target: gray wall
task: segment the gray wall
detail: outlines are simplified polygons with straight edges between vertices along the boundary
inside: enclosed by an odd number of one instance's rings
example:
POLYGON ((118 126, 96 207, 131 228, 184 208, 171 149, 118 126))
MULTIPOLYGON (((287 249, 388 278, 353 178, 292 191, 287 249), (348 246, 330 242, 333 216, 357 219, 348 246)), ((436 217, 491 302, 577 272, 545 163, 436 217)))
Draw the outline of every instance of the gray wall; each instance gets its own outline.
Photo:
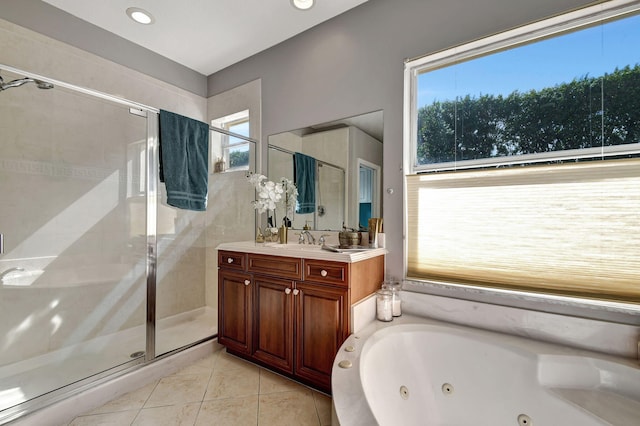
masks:
POLYGON ((205 76, 183 65, 173 61, 89 23, 40 0, 0 0, 0 18, 87 51, 112 61, 166 82, 205 98, 207 81, 205 76))
POLYGON ((265 140, 268 135, 379 109, 384 110, 384 151, 383 188, 394 188, 394 194, 383 193, 384 221, 388 247, 387 268, 391 275, 402 276, 402 248, 402 153, 403 63, 405 59, 437 51, 591 3, 583 0, 371 0, 368 2, 285 42, 210 76, 208 80, 209 95, 216 94, 257 78, 262 78, 262 133, 265 140))
MULTIPOLYGON (((201 95, 206 82, 209 97, 256 79, 262 78, 262 133, 264 140, 269 135, 292 129, 376 110, 384 110, 384 188, 394 188, 392 196, 384 192, 384 220, 389 249, 388 268, 392 275, 402 275, 402 139, 403 63, 405 59, 437 51, 592 3, 581 0, 372 0, 285 42, 208 77, 203 76, 48 5, 40 0, 1 0, 0 17, 201 95)), ((266 143, 262 155, 266 159, 266 143)))

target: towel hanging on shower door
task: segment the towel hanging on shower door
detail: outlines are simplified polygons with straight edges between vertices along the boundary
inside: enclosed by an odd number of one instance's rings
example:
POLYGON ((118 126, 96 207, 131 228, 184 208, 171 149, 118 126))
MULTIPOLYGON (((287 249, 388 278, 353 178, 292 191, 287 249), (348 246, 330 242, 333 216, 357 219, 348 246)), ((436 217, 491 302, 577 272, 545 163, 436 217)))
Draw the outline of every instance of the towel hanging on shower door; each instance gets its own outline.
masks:
POLYGON ((178 208, 199 211, 206 211, 208 192, 208 162, 209 140, 209 127, 206 123, 160 109, 159 119, 160 129, 160 158, 160 181, 165 183, 167 194, 167 204, 178 208))

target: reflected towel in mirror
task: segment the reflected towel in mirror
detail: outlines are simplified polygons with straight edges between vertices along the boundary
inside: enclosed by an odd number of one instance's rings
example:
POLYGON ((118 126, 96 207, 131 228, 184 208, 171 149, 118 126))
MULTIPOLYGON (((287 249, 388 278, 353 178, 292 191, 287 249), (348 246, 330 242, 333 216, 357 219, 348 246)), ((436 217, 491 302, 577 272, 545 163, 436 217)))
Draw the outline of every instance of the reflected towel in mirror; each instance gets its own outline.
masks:
POLYGON ((316 166, 316 159, 310 156, 296 152, 294 155, 294 171, 295 183, 298 193, 296 213, 302 214, 313 213, 315 210, 315 188, 316 166))

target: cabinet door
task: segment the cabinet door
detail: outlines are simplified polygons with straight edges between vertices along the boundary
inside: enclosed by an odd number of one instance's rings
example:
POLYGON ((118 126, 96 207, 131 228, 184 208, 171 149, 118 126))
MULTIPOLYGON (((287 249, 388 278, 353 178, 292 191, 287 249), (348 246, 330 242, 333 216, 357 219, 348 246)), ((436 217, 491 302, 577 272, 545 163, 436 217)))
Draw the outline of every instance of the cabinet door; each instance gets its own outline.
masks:
POLYGON ((337 351, 348 335, 348 290, 335 287, 322 286, 313 284, 297 283, 298 293, 294 296, 296 305, 296 363, 295 374, 306 379, 318 384, 323 390, 330 392, 331 369, 337 351))
POLYGON ((254 274, 255 292, 254 298, 255 314, 254 337, 254 358, 264 362, 273 367, 288 373, 293 373, 293 295, 295 282, 290 280, 284 280, 263 276, 254 274))
POLYGON ((231 349, 247 354, 251 354, 252 294, 252 275, 220 269, 219 274, 218 327, 218 339, 219 343, 231 349))

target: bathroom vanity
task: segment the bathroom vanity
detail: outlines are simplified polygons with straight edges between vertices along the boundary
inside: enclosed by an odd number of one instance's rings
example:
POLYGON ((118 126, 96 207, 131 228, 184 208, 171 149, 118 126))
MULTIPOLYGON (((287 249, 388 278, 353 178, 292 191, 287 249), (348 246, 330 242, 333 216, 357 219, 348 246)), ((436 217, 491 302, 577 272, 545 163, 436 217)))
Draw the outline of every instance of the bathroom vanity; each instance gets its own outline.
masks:
POLYGON ((384 248, 355 252, 337 253, 321 250, 319 246, 274 244, 268 245, 251 242, 224 243, 218 247, 218 317, 218 340, 230 353, 252 361, 325 392, 331 393, 331 370, 334 358, 340 346, 352 331, 352 305, 378 290, 384 277, 384 248))

